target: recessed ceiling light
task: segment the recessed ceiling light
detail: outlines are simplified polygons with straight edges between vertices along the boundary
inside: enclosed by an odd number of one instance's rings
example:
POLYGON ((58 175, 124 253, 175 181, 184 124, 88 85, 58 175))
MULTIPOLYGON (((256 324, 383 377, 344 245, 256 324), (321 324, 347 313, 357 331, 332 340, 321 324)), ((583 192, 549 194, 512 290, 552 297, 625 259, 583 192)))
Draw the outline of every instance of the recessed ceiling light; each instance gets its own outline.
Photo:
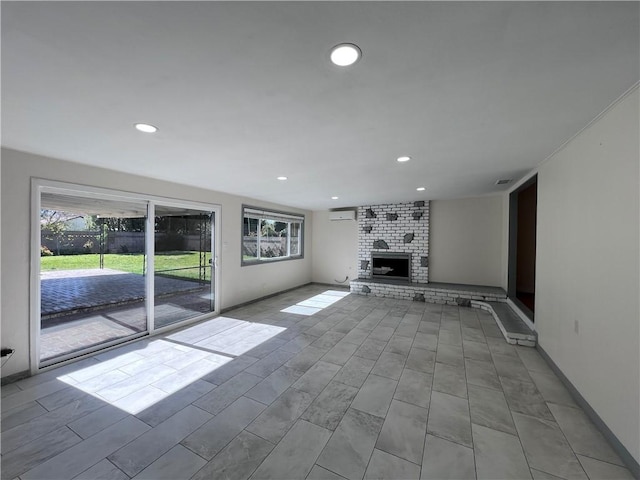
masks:
POLYGON ((401 156, 397 158, 397 161, 403 163, 401 162, 406 162, 412 159, 408 156, 401 156))
POLYGON ((288 177, 284 176, 279 176, 278 175, 277 180, 284 181, 288 179, 288 177))
POLYGON ((361 50, 357 46, 353 44, 344 43, 335 46, 331 51, 330 58, 333 63, 338 66, 348 66, 352 65, 358 61, 361 57, 361 50))
POLYGON ((336 196, 332 196, 331 198, 332 200, 336 200, 340 197, 336 196))
POLYGON ((419 187, 415 189, 418 191, 424 191, 425 189, 425 187, 419 187))
POLYGON ((158 128, 152 125, 143 123, 137 123, 133 126, 138 130, 145 133, 154 133, 158 131, 158 128))

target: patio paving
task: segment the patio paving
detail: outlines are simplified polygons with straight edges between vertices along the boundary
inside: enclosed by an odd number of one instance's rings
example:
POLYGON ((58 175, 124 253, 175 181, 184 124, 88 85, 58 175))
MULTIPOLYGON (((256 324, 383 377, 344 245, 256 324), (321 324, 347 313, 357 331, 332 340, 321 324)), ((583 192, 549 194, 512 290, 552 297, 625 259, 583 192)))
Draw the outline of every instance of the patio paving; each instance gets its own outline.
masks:
MULTIPOLYGON (((41 316, 45 317, 64 313, 110 305, 116 305, 144 299, 145 295, 145 276, 106 268, 104 269, 88 269, 57 271, 47 271, 41 273, 41 316)), ((199 290, 203 287, 198 282, 155 276, 155 296, 199 290)))
MULTIPOLYGON (((45 361, 117 339, 131 336, 146 331, 148 325, 144 299, 140 301, 117 305, 110 305, 104 308, 73 313, 43 321, 40 339, 40 360, 45 361)), ((154 311, 156 329, 161 327, 207 313, 211 311, 211 294, 208 287, 197 289, 157 298, 154 311)))

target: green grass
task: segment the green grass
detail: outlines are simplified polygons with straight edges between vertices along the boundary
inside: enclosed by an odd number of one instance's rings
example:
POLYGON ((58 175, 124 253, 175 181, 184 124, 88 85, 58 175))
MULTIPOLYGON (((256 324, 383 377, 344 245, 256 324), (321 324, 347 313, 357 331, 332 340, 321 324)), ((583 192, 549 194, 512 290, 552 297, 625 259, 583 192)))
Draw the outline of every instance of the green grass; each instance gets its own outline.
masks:
MULTIPOLYGON (((188 279, 197 279, 199 274, 199 252, 164 252, 155 254, 155 272, 160 275, 188 279), (187 270, 177 270, 175 269, 190 268, 187 270)), ((82 254, 80 255, 66 255, 41 257, 41 271, 88 269, 98 269, 100 265, 100 254, 82 254)), ((104 267, 116 270, 139 274, 143 274, 144 254, 104 254, 104 267)), ((210 279, 210 268, 205 268, 206 280, 210 279)), ((207 264, 212 255, 207 252, 206 258, 207 264)))

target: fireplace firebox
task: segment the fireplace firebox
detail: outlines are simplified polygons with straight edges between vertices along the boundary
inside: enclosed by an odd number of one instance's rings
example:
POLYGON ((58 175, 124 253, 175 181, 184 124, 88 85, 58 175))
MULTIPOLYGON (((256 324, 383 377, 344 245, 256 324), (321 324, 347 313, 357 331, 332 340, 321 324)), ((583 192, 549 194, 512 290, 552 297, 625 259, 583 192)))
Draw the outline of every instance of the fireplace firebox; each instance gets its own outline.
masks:
POLYGON ((372 274, 372 279, 382 279, 403 280, 409 282, 411 281, 411 253, 379 252, 372 252, 371 256, 372 274))

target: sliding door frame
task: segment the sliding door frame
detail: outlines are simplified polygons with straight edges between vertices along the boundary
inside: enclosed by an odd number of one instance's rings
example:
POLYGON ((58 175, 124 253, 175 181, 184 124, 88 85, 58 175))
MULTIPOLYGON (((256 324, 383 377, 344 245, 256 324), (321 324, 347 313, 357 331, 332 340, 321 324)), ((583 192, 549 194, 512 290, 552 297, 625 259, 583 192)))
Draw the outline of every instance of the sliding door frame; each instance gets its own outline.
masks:
POLYGON ((217 249, 221 243, 220 221, 221 215, 221 205, 190 201, 158 196, 37 178, 31 178, 31 220, 30 281, 29 309, 30 313, 29 330, 29 346, 30 372, 33 374, 68 363, 92 353, 101 352, 147 337, 186 326, 220 314, 220 253, 217 249), (144 202, 147 206, 147 215, 145 223, 146 289, 145 307, 147 319, 147 330, 130 336, 57 357, 54 362, 41 365, 40 356, 41 313, 40 260, 41 226, 40 221, 41 193, 57 193, 72 196, 97 198, 105 200, 123 200, 144 202), (154 299, 155 205, 194 209, 213 213, 212 232, 212 262, 215 267, 211 275, 214 310, 210 312, 170 325, 156 329, 154 323, 154 299))
MULTIPOLYGON (((173 330, 220 314, 219 289, 219 258, 218 245, 222 244, 220 241, 221 235, 219 226, 220 211, 220 206, 218 205, 189 202, 172 199, 164 199, 159 202, 155 196, 156 201, 150 201, 150 212, 154 213, 148 217, 151 218, 149 229, 151 232, 147 241, 153 243, 153 257, 155 257, 155 231, 154 227, 155 209, 156 205, 198 210, 212 213, 211 232, 211 257, 212 273, 211 278, 212 288, 211 292, 214 302, 214 309, 210 312, 161 327, 155 328, 154 302, 152 301, 155 297, 155 293, 147 295, 148 308, 147 315, 150 320, 149 324, 150 334, 157 334, 173 330)), ((155 258, 150 258, 147 264, 147 272, 152 274, 147 275, 147 282, 152 284, 150 289, 153 290, 153 281, 151 277, 155 277, 155 258)))

